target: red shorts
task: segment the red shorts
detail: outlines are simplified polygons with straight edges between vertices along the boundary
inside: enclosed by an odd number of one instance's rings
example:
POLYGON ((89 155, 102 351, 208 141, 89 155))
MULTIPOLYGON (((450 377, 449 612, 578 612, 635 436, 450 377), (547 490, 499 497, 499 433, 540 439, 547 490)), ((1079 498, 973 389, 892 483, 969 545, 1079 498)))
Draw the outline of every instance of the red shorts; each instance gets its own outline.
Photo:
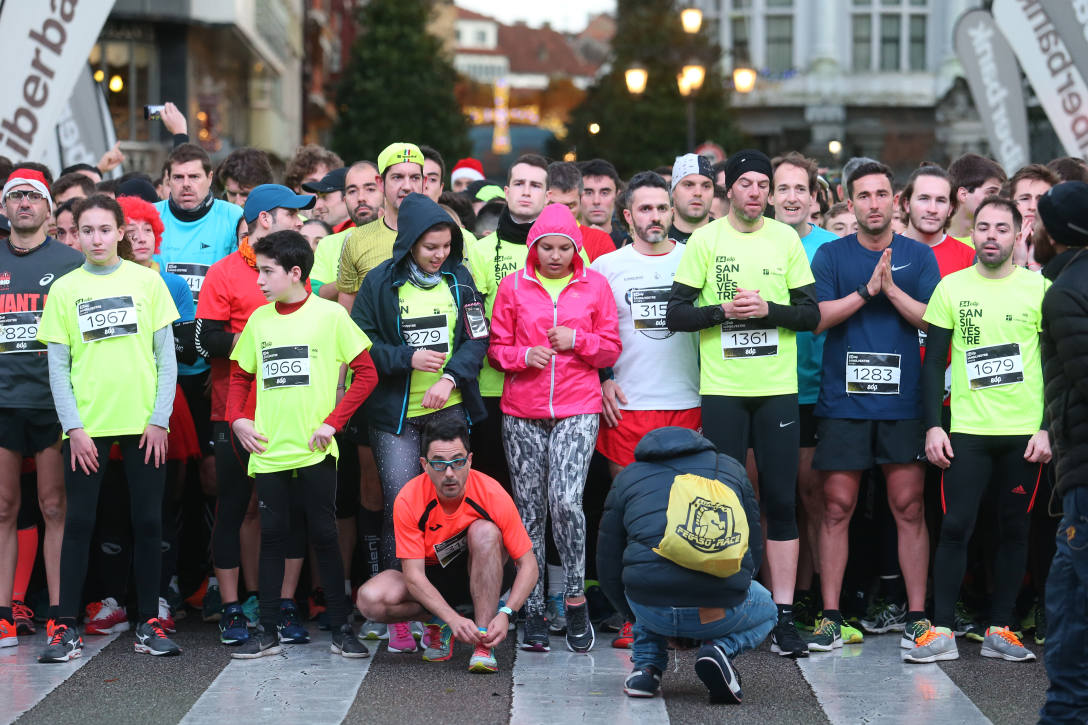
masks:
POLYGON ((626 466, 634 462, 634 450, 644 435, 659 428, 673 426, 697 430, 701 429, 701 407, 683 410, 623 410, 621 419, 618 426, 614 428, 608 427, 602 414, 596 449, 610 461, 621 466, 626 466))

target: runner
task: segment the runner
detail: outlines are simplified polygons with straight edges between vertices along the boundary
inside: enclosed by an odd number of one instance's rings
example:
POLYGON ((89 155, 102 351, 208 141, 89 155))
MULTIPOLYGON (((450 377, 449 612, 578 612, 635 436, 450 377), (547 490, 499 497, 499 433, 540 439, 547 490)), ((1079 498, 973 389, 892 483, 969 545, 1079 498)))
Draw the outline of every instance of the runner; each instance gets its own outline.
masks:
POLYGON ((317 181, 308 181, 301 184, 302 190, 306 193, 315 195, 316 200, 311 216, 315 219, 324 222, 333 228, 333 232, 341 232, 354 226, 349 214, 345 197, 345 191, 347 167, 340 167, 330 171, 317 181))
POLYGON ((31 169, 17 168, 9 175, 2 192, 4 213, 11 226, 10 236, 0 246, 0 394, 4 403, 0 413, 0 575, 0 647, 18 645, 17 634, 35 634, 33 613, 24 602, 38 547, 37 525, 20 525, 21 479, 25 457, 35 459, 38 504, 45 523, 42 549, 49 595, 48 630, 53 626, 59 602, 60 559, 65 511, 65 492, 60 441, 61 431, 50 392, 46 346, 35 338, 45 303, 55 281, 82 264, 82 256, 45 233, 53 202, 44 175, 31 169))
MULTIPOLYGON (((612 369, 613 377, 602 382, 603 418, 595 449, 607 458, 612 479, 634 460, 635 448, 646 433, 669 425, 698 430, 701 424, 699 389, 698 336, 692 333, 672 333, 665 327, 665 312, 672 279, 686 246, 666 237, 672 215, 667 184, 656 172, 642 172, 632 177, 627 188, 628 205, 624 212, 634 243, 597 259, 590 267, 608 279, 616 305, 622 351, 612 369)), ((632 640, 631 622, 626 622, 613 642, 614 647, 627 648, 632 640)))
POLYGON ((951 162, 948 168, 948 174, 952 183, 952 196, 954 200, 954 210, 948 226, 948 234, 967 245, 971 245, 971 229, 976 208, 985 197, 999 194, 1007 177, 1001 166, 994 161, 974 153, 966 153, 951 162))
POLYGON ((1012 257, 1022 219, 1013 201, 989 196, 975 209, 973 239, 979 260, 974 266, 941 279, 923 315, 929 324, 926 358, 923 368, 923 403, 927 459, 944 471, 941 488, 944 515, 934 565, 934 623, 903 659, 914 664, 959 658, 953 631, 955 606, 967 565, 967 549, 982 500, 989 497, 996 505, 998 518, 994 589, 989 621, 981 651, 982 656, 1015 661, 1036 660, 1010 629, 1015 601, 1026 567, 1030 512, 1035 503, 1043 464, 1050 460, 1049 434, 1043 429, 1043 386, 1039 347, 1042 299, 1050 281, 1014 265, 1012 257), (941 425, 941 402, 944 396, 945 364, 951 348, 951 437, 941 425))
MULTIPOLYGON (((503 440, 515 499, 533 545, 539 571, 545 571, 544 526, 550 513, 555 542, 564 571, 567 648, 586 654, 596 641, 584 592, 585 552, 585 518, 582 508, 582 496, 602 409, 598 369, 614 365, 621 349, 614 301, 604 276, 586 268, 579 254, 580 230, 566 205, 548 205, 529 231, 525 266, 502 279, 494 301, 489 360, 506 375, 502 392, 503 440)), ((523 648, 538 651, 549 650, 543 580, 539 577, 527 603, 523 648)))
POLYGON ((704 434, 723 453, 743 462, 750 447, 754 449, 759 476, 762 508, 767 517, 767 557, 779 619, 772 633, 772 651, 789 657, 807 657, 807 650, 795 627, 792 609, 799 547, 795 500, 800 435, 795 332, 814 329, 819 321, 812 276, 801 241, 793 228, 764 216, 773 173, 770 159, 757 150, 735 152, 727 166, 727 187, 731 201, 729 215, 693 233, 677 271, 668 303, 667 324, 672 331, 700 331, 701 388, 704 434))
POLYGON ((360 612, 377 621, 428 617, 428 643, 422 657, 426 661, 446 661, 452 657, 452 638, 475 645, 468 667, 471 672, 492 673, 499 670, 493 649, 506 638, 510 623, 535 584, 538 573, 531 542, 512 499, 497 481, 471 468, 468 428, 460 419, 437 420, 423 427, 420 463, 424 472, 407 482, 395 499, 394 518, 397 552, 403 571, 386 570, 360 588, 357 599, 360 612), (460 615, 454 607, 472 604, 474 620, 460 615), (510 590, 508 601, 499 601, 502 590, 510 590), (511 563, 517 568, 516 578, 508 576, 511 563))
POLYGON ((95 195, 77 205, 76 218, 86 258, 84 265, 54 282, 38 330, 38 339, 48 344, 51 387, 56 410, 66 437, 63 453, 68 504, 62 545, 59 616, 38 661, 63 662, 81 655, 82 641, 75 627, 82 595, 99 493, 110 451, 115 442, 120 446, 129 490, 134 543, 134 565, 138 610, 135 651, 155 655, 177 655, 181 649, 166 636, 158 616, 161 557, 161 512, 166 469, 167 429, 177 382, 171 323, 179 317, 162 277, 151 270, 118 258, 117 247, 124 234, 124 217, 120 206, 110 197, 95 195))
MULTIPOLYGON (((685 244, 695 230, 708 224, 712 220, 710 215, 714 189, 714 173, 709 160, 704 156, 691 153, 677 157, 672 168, 671 181, 671 193, 674 212, 672 222, 668 230, 668 238, 678 243, 685 244)), ((629 195, 625 197, 629 201, 629 195)))
POLYGON ((344 201, 351 224, 341 231, 335 232, 319 241, 315 253, 314 269, 311 273, 311 285, 315 294, 334 301, 338 299, 338 291, 335 283, 338 273, 339 262, 345 241, 353 228, 363 226, 377 219, 382 211, 383 194, 376 163, 369 161, 360 161, 349 167, 344 180, 344 201))
POLYGON ((923 510, 923 433, 921 424, 918 331, 927 327, 921 316, 940 275, 933 253, 925 244, 891 233, 890 225, 893 200, 891 171, 881 163, 862 163, 847 184, 847 192, 858 223, 858 233, 822 245, 812 263, 822 317, 817 332, 829 331, 824 347, 821 389, 815 411, 819 437, 812 467, 821 472, 825 508, 820 544, 821 579, 824 613, 808 649, 825 652, 843 646, 843 619, 838 605, 848 553, 848 529, 863 472, 880 464, 887 483, 889 505, 897 526, 899 559, 909 603, 901 643, 906 648, 930 627, 923 611, 929 546, 923 510))
MULTIPOLYGON (((217 496, 212 539, 212 556, 222 604, 216 613, 223 645, 240 645, 249 639, 248 626, 259 623, 258 585, 258 559, 260 527, 252 477, 247 474, 249 455, 229 426, 227 404, 231 374, 238 367, 230 362, 231 354, 252 312, 268 303, 258 284, 259 273, 252 245, 278 231, 297 231, 302 224, 298 211, 313 208, 315 197, 295 194, 283 185, 261 184, 250 191, 244 210, 249 239, 242 242, 239 249, 210 267, 197 310, 198 350, 211 364, 211 416, 215 445, 217 496), (244 562, 245 590, 239 590, 239 566, 244 562)), ((309 636, 300 623, 293 598, 305 552, 289 548, 277 626, 282 641, 293 644, 309 642, 309 636)))
POLYGON ((1038 199, 1051 188, 1060 182, 1060 177, 1045 165, 1039 164, 1028 164, 1015 172, 1006 185, 1006 196, 1014 201, 1023 219, 1023 223, 1013 255, 1013 265, 1026 267, 1034 271, 1041 270, 1042 265, 1035 260, 1031 237, 1035 226, 1038 199))
MULTIPOLYGON (((383 570, 397 567, 393 513, 396 496, 408 481, 422 473, 419 461, 420 441, 423 429, 432 420, 481 420, 486 414, 476 383, 487 344, 487 323, 483 316, 483 302, 463 261, 463 243, 459 228, 437 204, 421 194, 409 194, 401 205, 404 212, 392 257, 368 274, 355 301, 351 317, 373 343, 372 355, 381 378, 364 409, 383 493, 384 521, 381 557, 383 570)), ((417 649, 410 622, 387 622, 390 652, 413 652, 417 649)))
MULTIPOLYGON (((368 351, 370 342, 337 304, 311 295, 305 286, 314 255, 305 239, 295 229, 270 233, 254 243, 259 286, 270 304, 257 308, 246 323, 230 356, 239 366, 232 374, 227 406, 231 427, 240 445, 251 454, 247 471, 254 476, 261 515, 261 545, 259 579, 261 627, 231 655, 237 659, 252 659, 281 652, 277 630, 283 618, 284 559, 290 548, 305 552, 294 541, 297 515, 304 512, 309 539, 315 550, 324 588, 335 593, 343 578, 335 520, 337 445, 334 436, 373 389, 377 376, 368 351), (336 402, 338 381, 343 364, 349 365, 356 377, 350 392, 336 402), (246 404, 257 376, 255 417, 246 417, 246 404)), ((366 658, 370 653, 353 635, 346 599, 331 596, 328 603, 332 653, 349 658, 366 658)), ((268 193, 267 186, 254 189, 247 202, 247 210, 268 193)), ((274 217, 297 211, 277 205, 274 217)), ((296 196, 282 186, 283 203, 296 196)))

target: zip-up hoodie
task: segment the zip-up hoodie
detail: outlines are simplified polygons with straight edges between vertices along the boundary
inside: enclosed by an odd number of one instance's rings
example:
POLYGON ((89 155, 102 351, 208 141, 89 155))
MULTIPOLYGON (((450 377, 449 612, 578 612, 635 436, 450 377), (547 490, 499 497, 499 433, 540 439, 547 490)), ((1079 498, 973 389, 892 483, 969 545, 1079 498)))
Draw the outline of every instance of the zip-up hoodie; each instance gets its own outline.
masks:
POLYGON ((422 194, 413 193, 403 199, 398 216, 398 232, 391 259, 384 261, 367 274, 356 296, 351 316, 372 342, 370 353, 379 374, 379 382, 363 406, 368 422, 376 428, 400 435, 407 413, 412 369, 411 360, 415 349, 405 343, 401 329, 399 290, 408 280, 408 263, 412 247, 422 235, 440 223, 451 227, 451 252, 440 269, 459 310, 451 350, 442 372, 452 375, 461 394, 464 408, 471 425, 486 417, 477 379, 488 344, 487 336, 472 340, 465 322, 465 305, 476 304, 479 316, 483 316, 483 300, 463 259, 464 245, 461 231, 438 205, 422 194))
POLYGON ((601 413, 602 407, 598 369, 613 365, 621 351, 616 308, 609 284, 604 276, 586 267, 580 255, 574 254, 572 278, 554 301, 539 279, 537 241, 546 235, 562 235, 572 240, 578 250, 581 246, 581 232, 569 209, 560 203, 547 206, 529 231, 526 266, 507 276, 499 284, 492 313, 491 341, 487 357, 494 367, 505 372, 505 381, 500 406, 503 412, 517 417, 535 419, 564 418, 580 414, 601 413), (551 347, 546 332, 555 326, 565 326, 575 331, 573 350, 556 353, 543 370, 529 367, 526 361, 529 348, 536 346, 551 347))

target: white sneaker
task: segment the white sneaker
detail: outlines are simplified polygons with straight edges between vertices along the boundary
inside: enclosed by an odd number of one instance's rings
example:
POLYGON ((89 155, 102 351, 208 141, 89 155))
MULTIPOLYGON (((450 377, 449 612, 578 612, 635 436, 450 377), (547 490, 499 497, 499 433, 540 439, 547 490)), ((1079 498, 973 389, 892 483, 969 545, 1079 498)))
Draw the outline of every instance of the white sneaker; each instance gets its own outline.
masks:
POLYGON ((389 640, 389 634, 387 624, 379 622, 375 622, 368 619, 364 623, 360 629, 358 636, 360 640, 389 640))
POLYGON ((119 605, 115 598, 110 597, 98 602, 92 602, 87 605, 84 630, 84 634, 91 635, 104 635, 127 631, 131 628, 125 608, 119 605))
POLYGON ((412 635, 417 641, 422 640, 425 630, 424 625, 418 621, 410 621, 410 627, 412 635))

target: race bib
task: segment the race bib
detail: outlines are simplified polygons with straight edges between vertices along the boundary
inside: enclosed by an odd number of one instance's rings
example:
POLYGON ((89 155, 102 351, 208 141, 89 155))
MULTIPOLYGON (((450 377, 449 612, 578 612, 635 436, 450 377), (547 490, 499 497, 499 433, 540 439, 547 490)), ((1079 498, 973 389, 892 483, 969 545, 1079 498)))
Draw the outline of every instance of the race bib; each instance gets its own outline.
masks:
POLYGON ((897 354, 865 352, 847 352, 846 361, 846 393, 851 394, 872 394, 899 395, 901 370, 900 365, 901 356, 897 354))
POLYGON ((34 311, 24 311, 0 314, 0 354, 34 352, 44 352, 48 349, 45 343, 36 340, 41 313, 34 311))
POLYGON ((430 316, 402 319, 401 324, 402 335, 406 344, 414 348, 431 350, 442 353, 448 353, 450 348, 449 343, 449 328, 446 314, 439 314, 430 316))
POLYGON ((265 390, 284 387, 304 387, 310 385, 310 357, 308 345, 299 345, 270 348, 262 350, 262 383, 265 390))
POLYGON ((207 273, 209 269, 209 265, 205 265, 193 263, 167 263, 166 268, 167 272, 175 274, 179 276, 185 281, 193 295, 195 301, 197 298, 207 273))
POLYGON ((721 340, 723 351, 723 359, 774 356, 778 354, 779 333, 778 328, 757 320, 728 320, 721 324, 721 340))
POLYGON ((633 326, 635 330, 667 330, 666 319, 666 309, 671 288, 663 287, 660 288, 631 289, 629 295, 633 326))
POLYGON ((466 528, 459 533, 444 541, 433 545, 433 549, 438 563, 444 568, 446 567, 465 551, 467 551, 467 535, 468 529, 466 528))
POLYGON ((77 307, 78 328, 85 343, 95 342, 100 340, 137 334, 138 330, 137 312, 131 296, 118 296, 79 303, 77 307))
POLYGON ((1018 343, 1005 344, 973 348, 965 351, 965 363, 970 390, 976 390, 1019 383, 1024 381, 1022 359, 1018 343))

